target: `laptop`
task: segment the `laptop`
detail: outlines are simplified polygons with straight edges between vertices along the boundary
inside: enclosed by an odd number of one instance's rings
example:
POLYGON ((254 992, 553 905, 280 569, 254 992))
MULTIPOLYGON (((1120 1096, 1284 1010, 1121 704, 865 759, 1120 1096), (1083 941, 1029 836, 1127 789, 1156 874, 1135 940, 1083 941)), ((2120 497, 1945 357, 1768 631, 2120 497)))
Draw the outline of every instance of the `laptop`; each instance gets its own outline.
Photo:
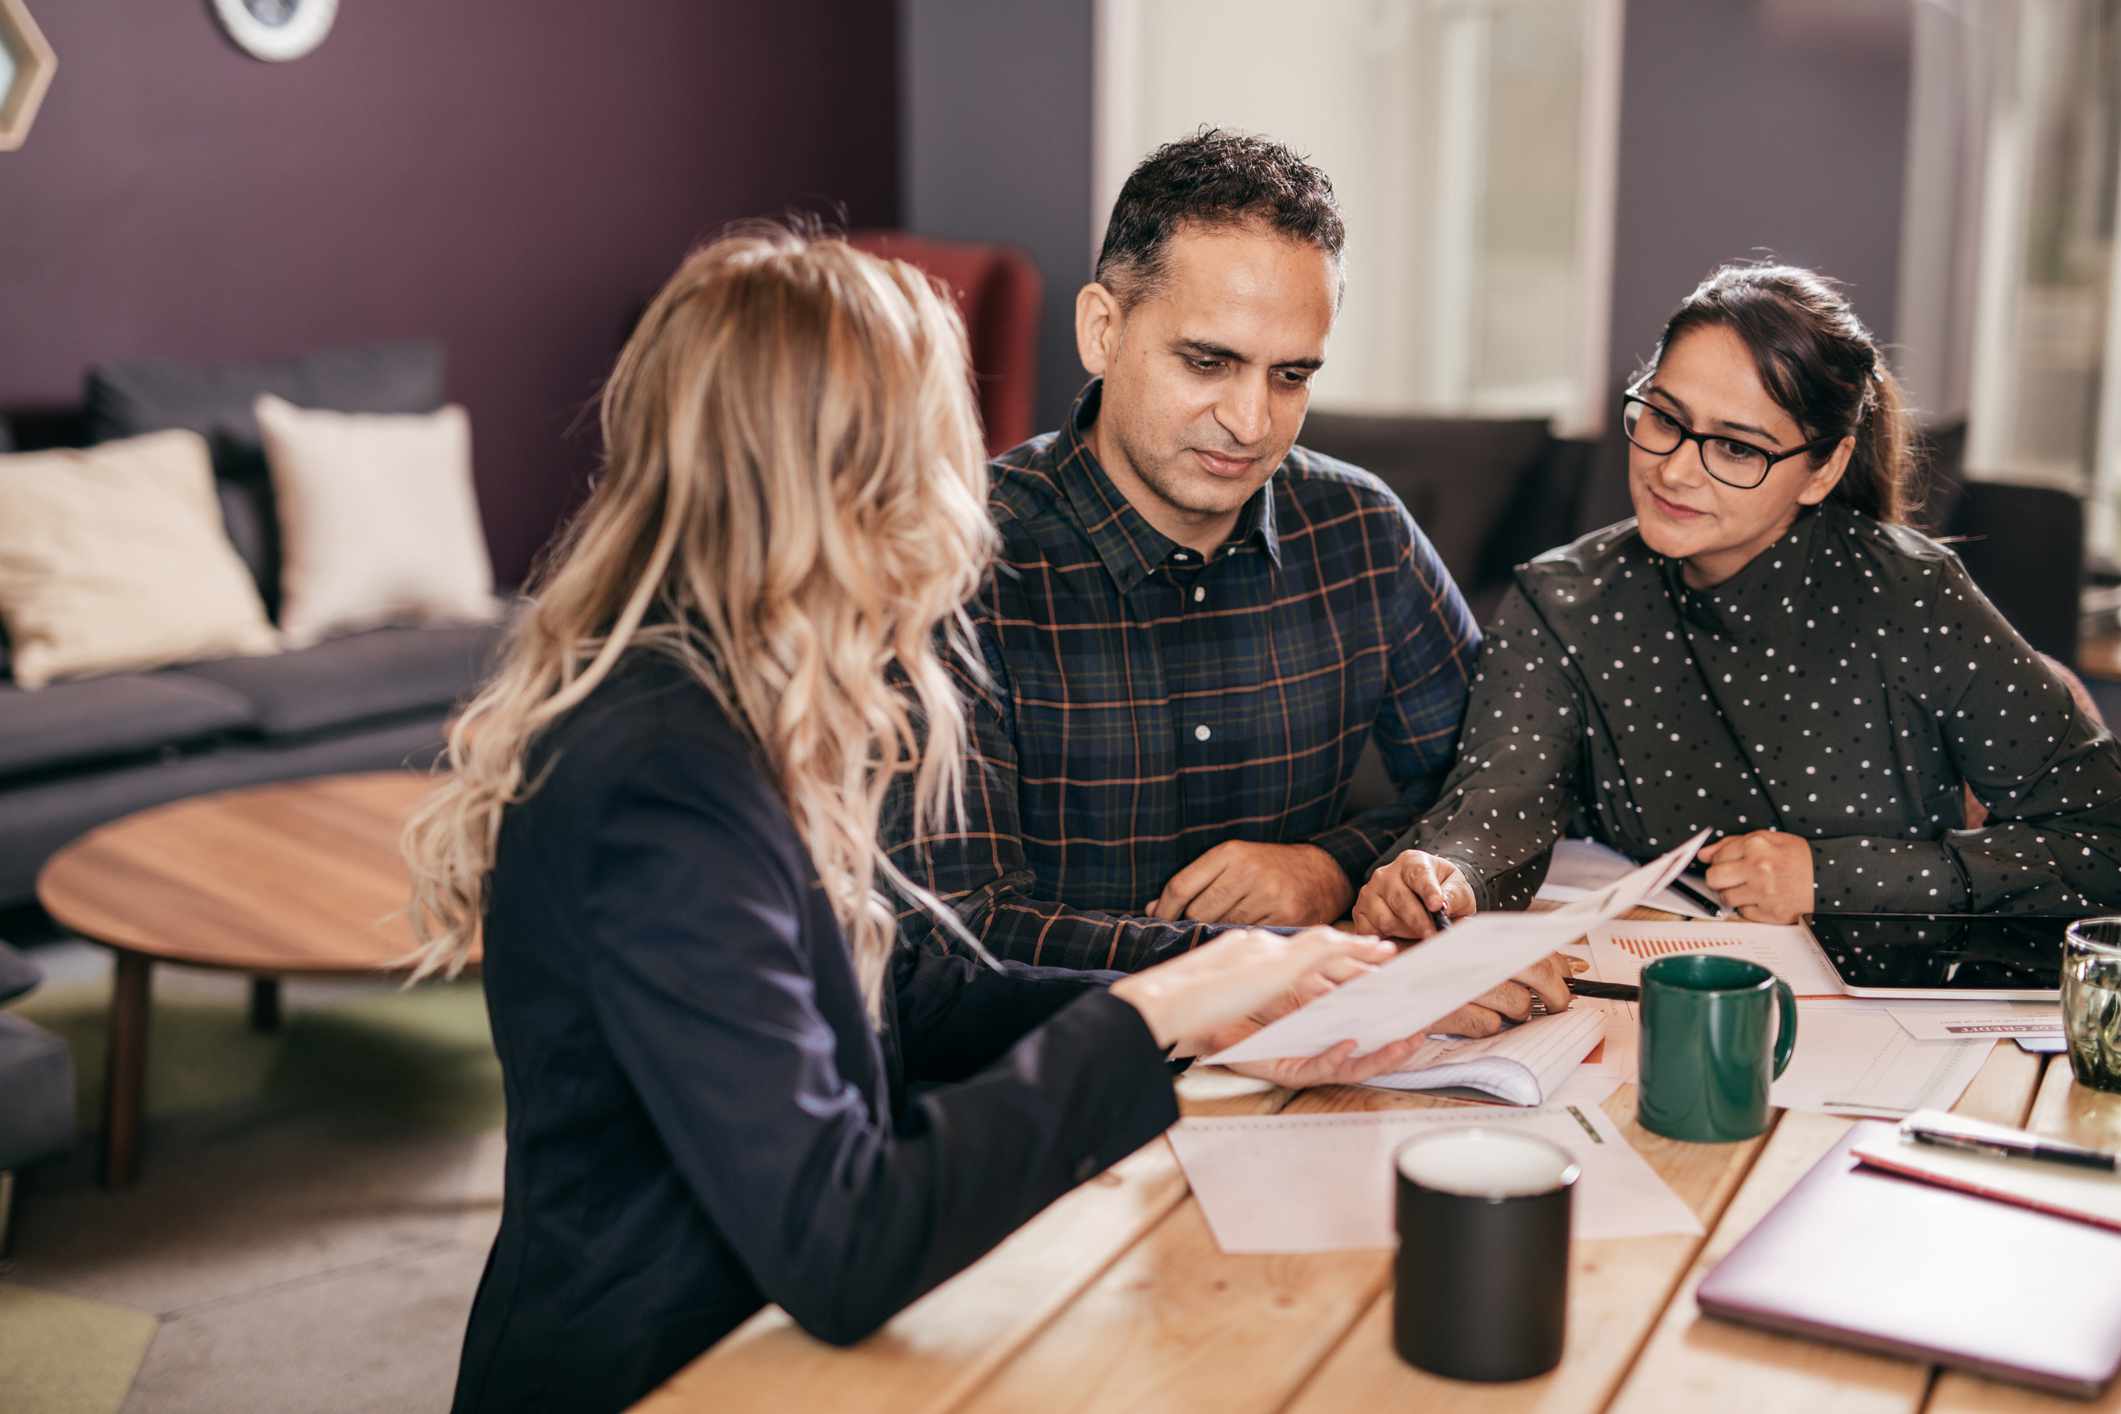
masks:
POLYGON ((1807 914, 1801 919, 1850 996, 1869 998, 1946 999, 1961 1001, 2057 1001, 2063 938, 2074 917, 2025 915, 1877 914, 1807 914))
POLYGON ((1700 1283, 1696 1301, 1707 1315, 1782 1332, 1971 1370, 1993 1378, 2083 1398, 2096 1396, 2121 1365, 2121 1233, 1861 1167, 1850 1152, 1856 1143, 1892 1136, 1891 1124, 1858 1123, 1700 1283))

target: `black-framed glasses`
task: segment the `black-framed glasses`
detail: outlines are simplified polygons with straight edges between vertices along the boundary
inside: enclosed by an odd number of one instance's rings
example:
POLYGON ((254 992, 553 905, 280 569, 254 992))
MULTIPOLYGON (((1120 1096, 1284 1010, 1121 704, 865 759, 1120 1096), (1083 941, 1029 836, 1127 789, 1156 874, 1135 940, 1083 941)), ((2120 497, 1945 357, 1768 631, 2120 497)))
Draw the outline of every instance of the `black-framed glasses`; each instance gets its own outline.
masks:
POLYGON ((1670 413, 1631 391, 1623 395, 1622 427, 1632 445, 1658 456, 1670 455, 1687 442, 1694 442, 1704 470, 1714 479, 1737 489, 1756 489, 1779 462, 1834 445, 1842 439, 1838 435, 1818 439, 1793 449, 1778 452, 1740 439, 1693 430, 1670 413))

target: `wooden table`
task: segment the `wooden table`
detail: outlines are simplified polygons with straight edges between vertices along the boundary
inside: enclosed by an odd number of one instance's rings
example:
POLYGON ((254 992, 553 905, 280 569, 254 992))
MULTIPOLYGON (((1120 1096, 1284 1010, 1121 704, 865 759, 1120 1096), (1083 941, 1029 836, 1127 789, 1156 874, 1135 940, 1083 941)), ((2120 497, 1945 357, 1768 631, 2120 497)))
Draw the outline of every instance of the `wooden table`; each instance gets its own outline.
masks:
POLYGON ((127 1186, 137 1174, 137 1139, 144 1098, 151 967, 164 961, 254 974, 251 1017, 262 1030, 278 1024, 278 978, 290 974, 372 976, 400 968, 414 944, 404 914, 409 887, 397 840, 412 807, 435 784, 431 775, 402 771, 318 778, 212 794, 145 810, 94 830, 55 855, 39 874, 37 898, 54 920, 115 952, 104 1110, 103 1178, 107 1187, 127 1186))
MULTIPOLYGON (((1605 1103, 1623 1133, 1701 1219, 1707 1235, 1576 1242, 1571 1251, 1568 1341, 1562 1365, 1545 1377, 1509 1385, 1471 1385, 1428 1376, 1399 1362, 1391 1346, 1390 1251, 1235 1257, 1219 1251, 1165 1140, 1160 1139, 1061 1200, 969 1270, 937 1289, 857 1348, 839 1351, 805 1337, 778 1309, 765 1310, 636 1406, 647 1414, 716 1410, 862 1409, 903 1414, 1008 1410, 1204 1410, 1326 1414, 1347 1410, 1745 1412, 2121 1410, 2121 1379, 2091 1406, 1930 1367, 1711 1321, 1696 1313, 1696 1283, 1850 1127, 1847 1119, 1781 1111, 1765 1136, 1739 1144, 1701 1145, 1662 1139, 1637 1125, 1632 1084, 1605 1103)), ((2066 1061, 2029 1055, 2000 1043, 1956 1110, 2110 1147, 2121 1142, 2121 1099, 2076 1088, 2066 1061)), ((1428 1108, 1455 1103, 1433 1097, 1351 1088, 1198 1097, 1205 1085, 1188 1077, 1181 1104, 1188 1115, 1428 1108)))

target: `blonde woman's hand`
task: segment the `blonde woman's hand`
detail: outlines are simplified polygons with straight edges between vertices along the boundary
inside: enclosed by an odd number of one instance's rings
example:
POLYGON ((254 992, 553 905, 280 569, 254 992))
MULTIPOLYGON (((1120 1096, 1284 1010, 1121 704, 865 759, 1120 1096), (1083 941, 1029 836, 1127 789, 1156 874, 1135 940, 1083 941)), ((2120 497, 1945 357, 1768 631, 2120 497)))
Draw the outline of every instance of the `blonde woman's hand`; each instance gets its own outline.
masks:
POLYGON ((1358 893, 1351 918, 1356 929, 1392 938, 1424 940, 1438 931, 1429 916, 1430 910, 1454 920, 1478 911, 1474 892, 1456 863, 1416 850, 1408 850, 1379 866, 1358 893))
POLYGON ((1113 983, 1111 992, 1138 1009, 1159 1047, 1179 1047, 1182 1053, 1201 1053, 1230 1028, 1259 1014, 1288 1009, 1368 971, 1396 954, 1392 943, 1322 928, 1310 928, 1291 936, 1251 929, 1229 931, 1181 955, 1113 983))

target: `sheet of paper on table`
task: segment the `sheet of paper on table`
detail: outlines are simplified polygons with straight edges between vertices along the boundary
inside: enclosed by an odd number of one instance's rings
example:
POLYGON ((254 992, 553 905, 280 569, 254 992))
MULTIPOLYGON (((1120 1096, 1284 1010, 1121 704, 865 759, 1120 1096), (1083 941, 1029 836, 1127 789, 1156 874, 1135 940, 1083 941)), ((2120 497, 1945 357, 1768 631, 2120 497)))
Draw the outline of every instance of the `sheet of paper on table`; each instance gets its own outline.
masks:
POLYGON ((1693 1213, 1626 1141, 1606 1113, 1594 1107, 1574 1105, 1528 1109, 1491 1107, 1321 1115, 1224 1117, 1182 1120, 1168 1136, 1219 1246, 1228 1253, 1286 1253, 1391 1246, 1394 1242, 1393 1153, 1406 1139, 1436 1128, 1507 1125, 1548 1139, 1566 1149, 1581 1165, 1573 1212, 1573 1237, 1591 1240, 1703 1231, 1693 1213))
POLYGON ((1217 1064, 1315 1055, 1351 1038, 1364 1053, 1416 1033, 1551 952, 1583 935, 1586 929, 1637 906, 1680 873, 1709 834, 1704 832, 1593 896, 1546 913, 1483 913, 1467 918, 1367 974, 1341 986, 1205 1060, 1217 1064))
POLYGON ((1886 1010, 1916 1040, 2061 1037, 2064 1029, 2058 1002, 2015 1002, 1969 1003, 1948 1001, 1892 1003, 1886 1010))
POLYGON ((1459 1089, 1477 1091, 1514 1105, 1535 1106, 1549 1101, 1601 1039, 1604 1019, 1599 1012, 1573 1006, 1559 1014, 1539 1016, 1487 1038, 1431 1036, 1403 1069, 1371 1079, 1369 1086, 1408 1091, 1459 1089))
POLYGON ((1790 985, 1798 996, 1841 997, 1846 992, 1815 942, 1804 928, 1730 921, 1673 923, 1626 921, 1604 923, 1588 931, 1588 941, 1593 966, 1599 981, 1638 984, 1645 964, 1665 956, 1710 952, 1745 958, 1767 968, 1790 985))
POLYGON ((1797 1046, 1789 1068, 1771 1087, 1771 1103, 1784 1108, 1849 1116, 1901 1117, 1918 1109, 1949 1110, 1959 1099, 1993 1050, 1993 1037, 1964 1040, 1915 1040, 1880 1003, 1845 999, 1800 1003, 1797 1046))
MULTIPOLYGON (((1602 890, 1638 867, 1629 857, 1601 843, 1584 839, 1566 838, 1557 842, 1551 855, 1549 869, 1535 897, 1561 903, 1574 902, 1602 890)), ((1665 888, 1647 898, 1644 905, 1691 918, 1707 919, 1716 916, 1676 889, 1665 888)), ((1687 884, 1711 899, 1718 897, 1697 874, 1687 879, 1687 884)))

